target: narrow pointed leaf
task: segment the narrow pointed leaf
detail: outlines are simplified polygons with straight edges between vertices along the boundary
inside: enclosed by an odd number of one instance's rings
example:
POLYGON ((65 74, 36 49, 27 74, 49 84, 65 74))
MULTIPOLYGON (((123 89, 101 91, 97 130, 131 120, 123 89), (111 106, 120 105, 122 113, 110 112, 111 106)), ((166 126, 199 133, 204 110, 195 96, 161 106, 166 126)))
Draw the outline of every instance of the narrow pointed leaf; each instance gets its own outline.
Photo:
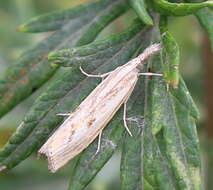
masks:
POLYGON ((102 1, 99 1, 81 5, 74 7, 66 9, 45 14, 34 18, 30 20, 26 23, 18 27, 17 31, 24 32, 33 33, 40 32, 44 32, 57 30, 61 28, 73 19, 78 19, 79 17, 93 15, 93 16, 99 12, 99 10, 113 2, 113 0, 106 0, 102 1))
MULTIPOLYGON (((148 80, 146 91, 146 100, 144 122, 143 132, 142 139, 142 155, 143 161, 142 159, 143 173, 143 187, 145 188, 148 186, 149 189, 157 189, 174 190, 176 185, 175 184, 174 176, 172 174, 164 153, 161 152, 160 145, 158 139, 160 133, 162 129, 162 124, 164 116, 161 112, 162 109, 165 105, 165 103, 162 92, 164 91, 165 86, 161 87, 162 79, 157 78, 155 79, 148 80)), ((151 62, 159 65, 160 61, 160 56, 155 56, 157 57, 151 62)), ((163 139, 162 135, 159 139, 163 139)))
POLYGON ((153 25, 153 23, 152 19, 149 14, 148 15, 146 1, 144 0, 127 0, 130 5, 134 10, 137 14, 140 19, 146 24, 149 25, 153 25))
POLYGON ((182 106, 184 106, 190 113, 190 115, 196 119, 199 119, 200 115, 200 114, 197 107, 190 94, 183 79, 180 76, 180 85, 178 89, 170 89, 171 94, 172 94, 174 99, 180 103, 178 104, 182 104, 182 106))
POLYGON ((94 17, 94 15, 90 16, 87 15, 65 25, 61 30, 57 31, 37 45, 36 47, 24 53, 20 59, 17 64, 8 68, 8 70, 5 74, 0 81, 0 117, 7 113, 9 111, 15 106, 30 95, 43 84, 53 75, 57 68, 47 62, 47 54, 52 50, 56 50, 63 47, 72 47, 76 45, 83 45, 88 43, 94 40, 101 30, 120 15, 126 11, 126 9, 119 9, 116 13, 116 8, 124 5, 123 1, 117 1, 113 3, 100 9, 98 14, 94 17), (102 28, 96 28, 97 24, 102 20, 102 28), (85 42, 81 36, 82 34, 86 35, 85 42))
MULTIPOLYGON (((143 161, 142 159, 143 171, 142 169, 143 173, 142 172, 143 178, 143 188, 146 189, 160 189, 171 190, 175 190, 175 181, 174 177, 171 173, 171 171, 166 160, 166 157, 162 154, 158 143, 159 143, 155 136, 153 135, 150 127, 151 125, 148 121, 148 117, 143 128, 142 147, 142 155, 143 161)), ((146 113, 149 114, 149 112, 146 113)), ((161 138, 163 138, 162 135, 161 138)))
MULTIPOLYGON (((148 119, 146 117, 145 130, 152 130, 147 134, 144 131, 144 143, 148 137, 146 135, 154 134, 153 143, 155 142, 155 152, 151 151, 151 147, 147 148, 145 143, 144 145, 145 151, 147 149, 144 159, 144 177, 154 189, 159 186, 165 189, 201 189, 200 178, 200 159, 198 141, 195 124, 195 119, 192 117, 190 107, 189 108, 176 99, 166 88, 166 84, 163 80, 155 79, 150 80, 149 85, 147 108, 148 119), (160 176, 158 169, 164 167, 164 172, 160 176), (152 162, 153 166, 153 170, 150 170, 149 166, 152 162), (159 167, 159 159, 163 164, 159 167), (155 130, 153 133, 153 126, 155 130)), ((162 69, 159 63, 159 61, 155 60, 154 71, 158 71, 162 69)), ((188 96, 188 91, 179 90, 186 95, 182 98, 185 98, 188 96)), ((192 98, 188 97, 185 102, 192 98)), ((180 83, 181 87, 184 83, 180 83)))
POLYGON ((96 60, 96 61, 100 60, 104 57, 108 57, 112 56, 113 53, 114 55, 114 49, 121 49, 125 43, 135 35, 142 29, 142 25, 140 21, 138 19, 134 21, 134 22, 130 28, 123 32, 118 35, 116 34, 111 36, 104 40, 99 41, 83 46, 70 49, 63 49, 55 52, 51 52, 48 56, 49 62, 50 60, 53 64, 57 64, 62 65, 67 67, 71 67, 75 64, 84 64, 90 62, 88 61, 96 60))
POLYGON ((162 57, 164 64, 164 77, 168 84, 169 85, 173 88, 178 88, 179 80, 179 74, 180 56, 180 52, 179 47, 175 39, 169 31, 168 29, 167 18, 168 17, 162 16, 160 18, 160 24, 161 38, 163 46, 163 53, 162 57))
POLYGON ((163 15, 176 16, 184 16, 195 13, 197 11, 202 8, 209 7, 213 7, 213 1, 207 1, 200 3, 172 3, 165 0, 151 0, 151 3, 153 7, 155 10, 163 15))
POLYGON ((143 127, 143 115, 145 96, 145 81, 143 77, 141 77, 141 78, 138 82, 142 83, 141 88, 141 94, 137 100, 136 104, 131 108, 133 109, 128 111, 127 116, 127 117, 132 120, 128 121, 128 126, 132 133, 133 137, 126 133, 123 138, 124 143, 123 141, 121 160, 121 174, 120 172, 121 180, 121 190, 131 190, 133 189, 138 190, 142 189, 142 172, 141 161, 142 163, 141 156, 142 147, 141 142, 142 138, 141 138, 143 127))
POLYGON ((107 16, 100 17, 100 18, 93 21, 93 26, 87 27, 89 28, 85 31, 83 31, 84 36, 83 34, 76 45, 79 46, 83 43, 81 42, 85 43, 83 44, 91 42, 89 36, 90 36, 94 38, 97 36, 93 33, 94 28, 98 31, 100 32, 101 31, 105 28, 106 24, 103 23, 107 23, 109 24, 113 20, 118 17, 129 9, 129 8, 126 3, 122 0, 116 0, 118 1, 114 1, 113 4, 109 5, 108 11, 105 6, 105 10, 102 12, 107 12, 107 16))

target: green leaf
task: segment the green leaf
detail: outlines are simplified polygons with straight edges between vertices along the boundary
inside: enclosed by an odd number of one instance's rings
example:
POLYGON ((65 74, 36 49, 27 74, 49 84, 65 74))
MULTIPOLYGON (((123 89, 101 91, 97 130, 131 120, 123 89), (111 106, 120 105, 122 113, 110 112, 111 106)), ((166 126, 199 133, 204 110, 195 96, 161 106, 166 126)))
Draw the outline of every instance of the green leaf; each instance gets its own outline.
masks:
POLYGON ((94 32, 94 30, 100 32, 106 27, 106 25, 110 23, 121 15, 125 13, 129 8, 125 2, 122 1, 124 0, 116 0, 118 1, 113 1, 113 2, 107 9, 105 5, 105 7, 104 11, 101 12, 101 14, 104 15, 99 18, 95 18, 92 26, 89 26, 87 30, 82 33, 85 35, 82 35, 77 44, 77 46, 80 46, 91 42, 90 38, 91 38, 95 39, 97 35, 94 32))
POLYGON ((66 9, 49 13, 33 18, 26 23, 18 27, 17 30, 21 32, 35 33, 36 32, 43 32, 52 31, 60 29, 69 22, 74 19, 78 19, 80 17, 85 17, 92 16, 94 17, 101 9, 102 11, 105 6, 107 6, 114 1, 112 0, 106 0, 102 1, 99 1, 91 3, 89 3, 66 9))
POLYGON ((156 11, 162 14, 162 15, 177 16, 184 16, 195 13, 197 11, 202 8, 207 7, 213 7, 213 1, 207 1, 200 3, 172 3, 165 0, 151 0, 151 5, 154 9, 156 11))
POLYGON ((95 9, 97 14, 86 15, 68 23, 62 28, 54 33, 46 39, 41 42, 35 47, 30 50, 25 52, 19 60, 18 63, 8 68, 8 70, 5 74, 0 81, 0 117, 7 113, 9 111, 15 106, 30 95, 43 84, 53 75, 57 68, 54 66, 49 64, 47 60, 47 55, 50 51, 65 47, 69 48, 78 45, 83 45, 93 41, 103 28, 107 26, 111 22, 127 10, 125 4, 120 0, 112 3, 112 2, 107 0, 108 6, 100 7, 100 10, 95 9), (102 25, 98 28, 97 25, 102 25))
POLYGON ((147 120, 145 123, 144 130, 142 138, 142 147, 143 153, 142 158, 143 158, 142 162, 143 168, 143 185, 144 189, 157 189, 174 190, 175 188, 175 181, 173 181, 174 177, 170 172, 170 168, 169 168, 165 158, 160 149, 158 142, 156 138, 152 133, 150 126, 150 125, 147 120))
MULTIPOLYGON (((66 68, 68 69, 61 68, 54 77, 54 80, 50 81, 48 89, 37 99, 21 125, 14 134, 5 146, 0 153, 0 159, 1 165, 11 168, 13 167, 29 156, 34 150, 38 149, 53 130, 62 120, 63 118, 56 116, 57 113, 69 112, 78 106, 79 104, 97 84, 97 79, 85 78, 76 66, 75 68, 66 68)), ((142 31, 138 30, 138 34, 135 34, 134 30, 128 32, 133 32, 134 35, 126 34, 130 38, 125 43, 120 51, 116 52, 116 50, 111 58, 104 61, 100 60, 85 65, 86 72, 91 72, 93 71, 102 73, 113 69, 120 65, 121 65, 128 61, 132 55, 147 37, 149 30, 145 27, 142 31), (143 38, 140 36, 144 34, 143 38)), ((147 46, 146 39, 143 46, 147 46)), ((142 24, 137 26, 141 28, 142 24)), ((125 37, 122 34, 121 37, 125 37)))
POLYGON ((200 114, 197 107, 194 102, 189 92, 183 79, 180 76, 180 85, 178 89, 170 89, 171 94, 173 95, 173 99, 177 99, 175 100, 177 101, 189 111, 190 115, 196 119, 199 119, 200 115, 200 114))
POLYGON ((149 15, 147 11, 146 1, 144 0, 127 0, 130 5, 135 11, 140 19, 146 24, 149 25, 153 25, 153 23, 152 19, 149 15))
POLYGON ((169 85, 174 88, 177 88, 179 83, 179 70, 180 58, 180 54, 179 47, 176 41, 172 35, 168 30, 167 17, 163 16, 161 16, 160 19, 160 26, 161 38, 163 46, 163 49, 162 58, 165 66, 164 71, 164 77, 168 84, 169 85))
POLYGON ((55 52, 51 52, 48 56, 49 61, 50 61, 54 64, 58 64, 67 67, 71 67, 75 65, 76 64, 86 64, 89 62, 96 60, 96 61, 100 61, 104 58, 106 57, 107 59, 113 55, 116 48, 117 50, 121 49, 125 43, 135 35, 142 29, 142 25, 140 21, 138 19, 133 22, 132 26, 125 31, 121 33, 118 35, 116 34, 109 37, 103 40, 94 42, 87 45, 70 49, 63 49, 55 52))
POLYGON ((141 161, 142 163, 141 157, 142 153, 141 136, 143 128, 143 119, 142 117, 144 109, 144 104, 145 98, 144 94, 145 85, 144 81, 145 81, 143 77, 141 77, 140 81, 137 82, 142 84, 141 85, 141 94, 136 101, 135 105, 132 107, 133 108, 126 113, 128 113, 127 117, 129 118, 128 127, 133 135, 133 137, 132 137, 128 134, 123 135, 123 143, 121 159, 121 190, 130 190, 134 189, 137 190, 141 189, 142 183, 142 172, 141 161))
MULTIPOLYGON (((144 77, 140 77, 138 83, 140 83, 142 91, 139 96, 131 110, 128 110, 127 114, 128 122, 127 120, 128 127, 133 135, 133 137, 132 137, 128 134, 123 135, 123 142, 121 160, 121 167, 120 165, 121 171, 121 175, 120 173, 121 179, 121 189, 124 190, 129 190, 133 189, 138 190, 142 189, 143 167, 142 162, 143 154, 142 143, 142 139, 141 137, 143 133, 144 123, 144 116, 145 104, 146 98, 145 100, 146 81, 144 77)), ((148 68, 147 66, 140 72, 147 72, 148 68)), ((151 189, 148 183, 146 183, 146 185, 145 189, 151 189)), ((135 91, 137 90, 136 88, 135 91)))
MULTIPOLYGON (((143 139, 144 157, 144 177, 146 180, 153 188, 166 189, 176 189, 180 190, 185 189, 201 189, 200 174, 200 157, 199 152, 198 137, 196 132, 195 121, 191 114, 191 107, 188 107, 182 103, 191 100, 188 91, 184 85, 182 88, 183 82, 180 83, 180 88, 174 90, 186 95, 181 99, 187 98, 184 100, 178 101, 172 94, 171 92, 167 90, 165 81, 154 78, 148 82, 148 88, 147 97, 148 99, 146 107, 145 128, 143 139)), ((163 68, 158 59, 153 60, 153 70, 158 72, 163 68)))

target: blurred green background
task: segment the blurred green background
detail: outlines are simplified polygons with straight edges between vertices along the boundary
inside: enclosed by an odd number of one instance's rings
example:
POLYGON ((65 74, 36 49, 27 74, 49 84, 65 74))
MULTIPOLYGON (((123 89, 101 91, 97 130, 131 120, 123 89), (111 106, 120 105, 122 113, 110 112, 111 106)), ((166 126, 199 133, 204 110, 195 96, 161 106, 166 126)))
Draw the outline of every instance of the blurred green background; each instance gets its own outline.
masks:
MULTIPOLYGON (((203 163, 203 175, 205 179, 206 190, 213 189, 211 185, 213 176, 212 159, 213 161, 212 148, 213 129, 210 117, 212 109, 209 104, 206 104, 211 94, 211 87, 207 81, 212 80, 210 75, 205 74, 212 71, 208 69, 208 57, 213 55, 208 54, 209 48, 205 33, 203 32, 194 16, 186 16, 188 17, 170 18, 170 29, 176 38, 181 49, 181 72, 196 103, 201 113, 201 117, 197 124, 200 137, 203 163), (207 60, 206 64, 203 64, 204 56, 207 60)), ((36 0, 0 0, 0 75, 2 75, 7 67, 15 62, 21 53, 30 47, 34 46, 39 41, 48 34, 29 34, 16 32, 16 27, 33 17, 40 14, 73 6, 86 2, 87 0, 36 0)), ((72 163, 56 174, 50 174, 47 168, 47 162, 42 159, 38 160, 34 153, 31 157, 9 172, 0 174, 0 189, 5 190, 12 190, 10 189, 23 190, 27 189, 36 190, 43 190, 66 189, 69 181, 69 174, 72 169, 72 163)), ((23 118, 25 114, 34 100, 39 95, 39 91, 19 105, 2 119, 0 121, 0 148, 4 144, 23 118)), ((119 164, 120 156, 118 152, 104 168, 88 188, 88 189, 99 190, 111 189, 114 190, 119 189, 119 164)), ((112 31, 120 31, 129 21, 125 19, 121 19, 118 24, 111 26, 105 33, 112 31)))

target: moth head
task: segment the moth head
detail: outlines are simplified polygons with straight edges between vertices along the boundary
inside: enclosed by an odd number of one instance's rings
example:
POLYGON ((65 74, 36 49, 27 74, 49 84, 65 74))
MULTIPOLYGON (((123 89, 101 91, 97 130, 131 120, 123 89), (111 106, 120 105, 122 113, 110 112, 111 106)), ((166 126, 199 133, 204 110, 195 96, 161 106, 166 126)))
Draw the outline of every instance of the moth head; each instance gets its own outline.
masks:
POLYGON ((160 52, 161 50, 161 45, 160 43, 156 43, 154 44, 153 44, 146 48, 143 52, 143 53, 138 56, 138 58, 142 61, 140 62, 144 64, 147 59, 152 56, 160 52))

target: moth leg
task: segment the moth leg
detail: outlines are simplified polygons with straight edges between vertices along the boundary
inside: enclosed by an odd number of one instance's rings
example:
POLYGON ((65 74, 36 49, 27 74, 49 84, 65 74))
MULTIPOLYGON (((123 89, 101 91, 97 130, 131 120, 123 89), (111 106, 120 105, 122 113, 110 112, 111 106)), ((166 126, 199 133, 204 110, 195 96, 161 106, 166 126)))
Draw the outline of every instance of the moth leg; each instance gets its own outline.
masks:
POLYGON ((84 71, 81 66, 79 68, 82 73, 88 77, 102 78, 107 77, 112 71, 102 74, 98 75, 89 74, 84 71))
POLYGON ((146 73, 138 73, 138 76, 144 75, 147 76, 163 76, 163 74, 155 73, 148 72, 146 73))
POLYGON ((169 84, 167 82, 166 87, 167 93, 169 90, 169 84))
POLYGON ((72 114, 70 113, 59 113, 55 115, 59 116, 70 116, 72 114))
POLYGON ((101 146, 101 142, 102 130, 99 134, 98 139, 98 145, 95 155, 99 153, 101 146))
POLYGON ((124 104, 124 109, 123 116, 124 126, 131 137, 132 137, 132 134, 128 127, 126 120, 126 107, 127 101, 125 101, 124 104))

